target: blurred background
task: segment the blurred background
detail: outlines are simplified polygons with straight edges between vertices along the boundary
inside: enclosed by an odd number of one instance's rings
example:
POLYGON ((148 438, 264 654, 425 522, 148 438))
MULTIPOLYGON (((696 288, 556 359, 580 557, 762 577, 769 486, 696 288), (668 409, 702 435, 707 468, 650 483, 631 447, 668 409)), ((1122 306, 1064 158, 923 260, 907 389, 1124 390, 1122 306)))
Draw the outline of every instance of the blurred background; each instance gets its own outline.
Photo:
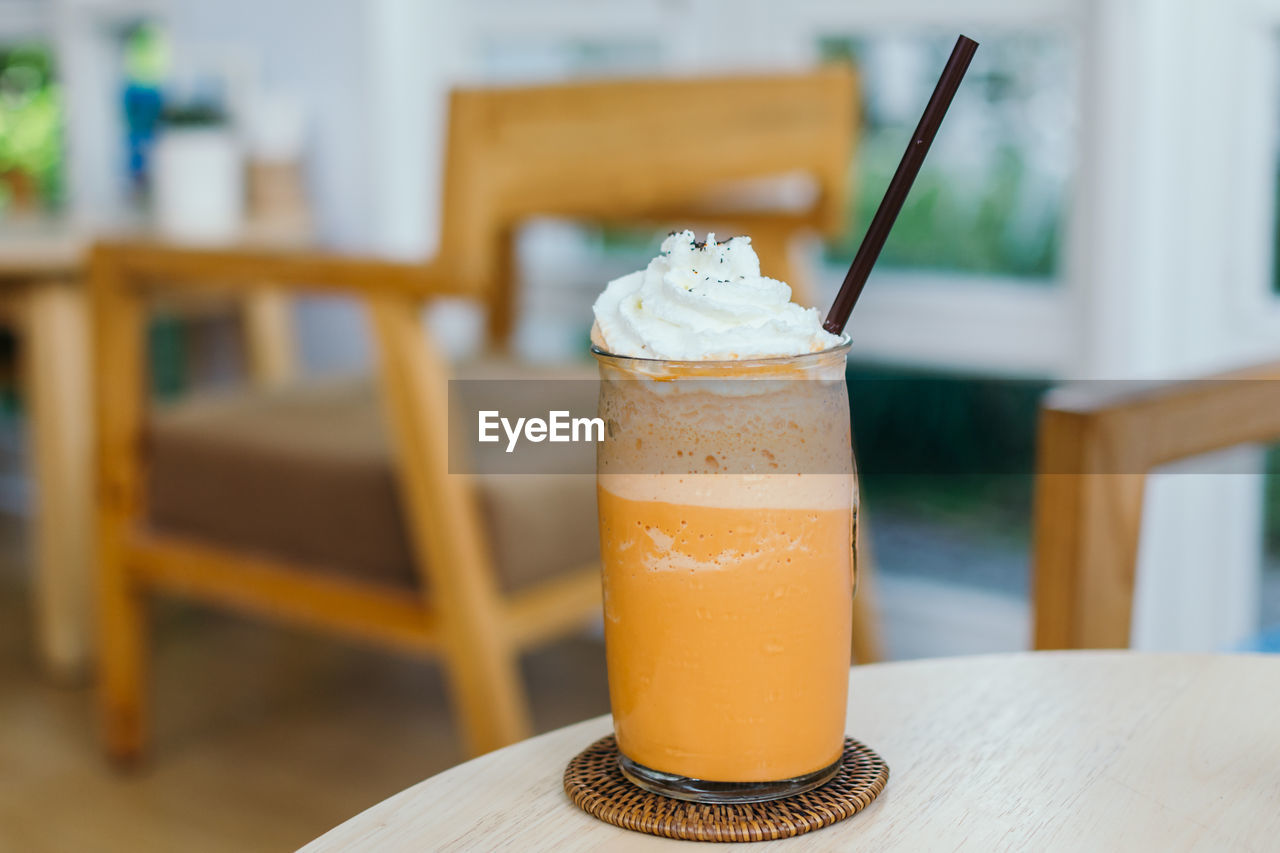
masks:
MULTIPOLYGON (((310 246, 415 262, 439 253, 451 88, 789 71, 837 61, 857 68, 860 109, 848 160, 847 215, 839 233, 794 240, 789 253, 821 306, 829 304, 959 30, 982 45, 851 324, 854 432, 862 465, 881 639, 886 659, 1026 649, 1030 641, 1029 589, 1036 430, 1040 394, 1065 379, 1182 379, 1280 357, 1280 2, 1249 0, 872 0, 856 3, 748 0, 468 0, 0 0, 0 268, 16 293, 42 278, 77 279, 92 240, 116 234, 181 244, 310 246)), ((154 737, 144 766, 119 774, 101 757, 88 674, 52 678, 40 664, 31 539, 41 487, 33 447, 31 358, 39 348, 19 311, 0 337, 0 850, 264 850, 293 848, 375 801, 465 758, 437 666, 176 602, 158 604, 153 629, 154 737)), ((1253 445, 1183 462, 1150 477, 1142 526, 1132 646, 1149 649, 1214 650, 1269 648, 1267 629, 1280 625, 1280 453, 1253 445)), ((584 362, 591 304, 605 281, 647 264, 661 237, 653 226, 533 217, 515 231, 513 356, 527 365, 584 362)), ((162 401, 238 381, 251 368, 238 350, 245 333, 225 310, 158 310, 148 321, 150 387, 162 401)), ((539 730, 608 711, 599 632, 591 629, 526 655, 522 666, 539 730)), ((317 377, 367 373, 372 347, 363 312, 353 300, 308 294, 286 305, 299 374, 317 377)), ((484 310, 460 300, 434 307, 427 326, 452 358, 462 361, 486 347, 484 310)), ((766 190, 785 201, 787 183, 766 190)))

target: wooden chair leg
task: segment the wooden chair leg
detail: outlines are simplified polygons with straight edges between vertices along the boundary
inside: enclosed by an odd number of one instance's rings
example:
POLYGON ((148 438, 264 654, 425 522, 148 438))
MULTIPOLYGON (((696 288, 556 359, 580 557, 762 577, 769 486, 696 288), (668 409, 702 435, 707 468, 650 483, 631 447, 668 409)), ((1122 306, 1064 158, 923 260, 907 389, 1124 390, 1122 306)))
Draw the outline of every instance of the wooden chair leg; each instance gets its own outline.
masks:
POLYGON ((506 229, 497 244, 498 255, 495 261, 495 279, 492 283, 491 297, 488 301, 488 314, 487 319, 489 344, 496 352, 504 352, 509 349, 516 325, 519 294, 516 280, 515 229, 506 229))
POLYGON ((1042 473, 1037 478, 1033 553, 1034 649, 1127 648, 1129 644, 1137 556, 1145 482, 1142 474, 1042 473))
POLYGON ((1034 518, 1033 567, 1034 649, 1126 648, 1129 644, 1136 565, 1145 487, 1144 473, 1109 473, 1114 471, 1137 472, 1144 467, 1128 455, 1123 441, 1092 423, 1088 417, 1077 412, 1045 410, 1040 419, 1034 518))
POLYGON ((283 385, 296 378, 298 371, 291 303, 287 294, 281 291, 263 288, 247 294, 242 308, 246 335, 250 372, 257 387, 266 388, 283 385))
POLYGON ((868 567, 859 568, 861 576, 859 580, 858 592, 853 601, 853 621, 852 650, 854 662, 858 664, 876 663, 883 659, 883 653, 880 637, 878 615, 876 611, 875 598, 868 567))
POLYGON ((393 297, 378 297, 369 299, 384 400, 396 455, 396 471, 405 503, 410 538, 421 564, 426 601, 440 616, 443 659, 449 675, 458 716, 473 755, 489 751, 527 737, 530 731, 527 701, 516 663, 516 650, 503 623, 504 614, 470 477, 450 472, 448 454, 448 371, 443 357, 428 343, 420 322, 417 301, 393 297))
POLYGON ((883 653, 874 584, 874 563, 864 503, 859 507, 857 536, 855 545, 856 557, 857 587, 853 602, 852 627, 852 653, 855 664, 875 663, 883 659, 883 653))
POLYGON ((147 611, 142 588, 130 572, 122 551, 123 538, 141 516, 141 437, 146 395, 143 304, 139 294, 129 288, 109 252, 95 250, 91 264, 90 287, 93 327, 93 361, 97 436, 96 543, 99 662, 98 687, 104 739, 108 755, 120 763, 135 762, 141 755, 147 738, 147 611))
POLYGON ((148 734, 147 693, 147 661, 148 615, 143 591, 129 577, 126 567, 109 546, 100 551, 101 567, 99 575, 99 698, 105 748, 110 759, 124 766, 135 763, 142 757, 148 734))
POLYGON ((517 742, 532 735, 527 695, 520 674, 516 650, 509 643, 501 642, 501 648, 484 649, 485 645, 493 646, 495 638, 489 638, 483 643, 471 643, 465 648, 445 648, 442 658, 450 687, 455 718, 462 724, 469 755, 476 756, 517 742))

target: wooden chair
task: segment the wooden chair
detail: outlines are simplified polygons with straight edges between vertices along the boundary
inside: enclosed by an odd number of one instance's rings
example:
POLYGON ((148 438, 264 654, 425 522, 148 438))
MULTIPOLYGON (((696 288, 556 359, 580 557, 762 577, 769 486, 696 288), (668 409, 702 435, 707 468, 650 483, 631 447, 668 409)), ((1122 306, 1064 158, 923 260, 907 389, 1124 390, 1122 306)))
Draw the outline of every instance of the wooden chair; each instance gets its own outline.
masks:
POLYGON ((1280 433, 1280 363, 1195 381, 1144 384, 1068 385, 1051 392, 1043 405, 1040 424, 1033 558, 1035 649, 1126 648, 1129 644, 1135 575, 1146 472, 1159 465, 1244 443, 1275 441, 1280 433))
POLYGON ((420 309, 424 298, 460 292, 433 267, 295 253, 204 251, 131 245, 97 245, 91 257, 91 288, 98 453, 98 514, 100 686, 107 747, 116 759, 136 758, 145 744, 146 595, 161 592, 333 632, 410 653, 439 655, 444 660, 468 746, 478 753, 526 736, 529 718, 515 668, 518 651, 588 621, 599 609, 598 567, 591 563, 509 594, 500 588, 473 481, 448 471, 447 368, 422 332, 420 309), (414 585, 373 582, 157 528, 149 505, 148 446, 156 443, 149 424, 144 349, 146 302, 158 292, 236 288, 248 295, 264 284, 345 293, 362 300, 371 318, 377 350, 377 376, 394 455, 396 480, 419 583, 414 585))
POLYGON ((719 234, 749 233, 766 274, 793 283, 797 300, 813 304, 813 292, 789 257, 791 238, 809 231, 837 234, 844 220, 857 115, 857 87, 850 67, 836 64, 809 73, 682 80, 612 81, 524 88, 458 90, 451 97, 440 261, 446 274, 485 301, 494 340, 504 342, 513 327, 512 232, 521 221, 533 216, 554 216, 600 223, 653 224, 669 228, 700 224, 720 227, 719 234), (813 201, 790 209, 752 209, 736 204, 728 193, 744 181, 800 173, 815 182, 813 201))
MULTIPOLYGON (((440 656, 470 751, 484 752, 528 735, 529 717, 515 662, 521 650, 577 627, 600 610, 597 566, 574 567, 518 589, 503 588, 475 479, 449 474, 446 424, 448 368, 421 329, 420 310, 425 300, 448 295, 487 303, 496 335, 511 330, 511 233, 521 219, 544 214, 599 221, 686 223, 698 214, 751 233, 765 253, 765 271, 783 277, 782 258, 768 251, 802 228, 835 226, 841 214, 854 115, 852 72, 833 68, 807 74, 703 81, 620 82, 455 93, 451 102, 441 253, 429 263, 408 264, 299 251, 206 250, 124 243, 97 245, 91 263, 99 481, 98 507, 100 686, 107 747, 118 760, 138 757, 145 743, 146 596, 155 591, 330 631, 403 651, 440 656), (279 315, 284 295, 305 289, 338 292, 357 299, 371 319, 398 503, 411 554, 410 584, 395 585, 317 571, 293 558, 164 530, 155 523, 157 429, 147 412, 143 327, 148 303, 157 298, 230 291, 244 302, 256 376, 279 386, 293 370, 288 354, 253 331, 279 315), (716 192, 736 180, 795 170, 813 173, 822 189, 814 206, 798 212, 738 213, 717 205, 716 192)), ((873 637, 864 630, 859 661, 873 660, 873 637)))

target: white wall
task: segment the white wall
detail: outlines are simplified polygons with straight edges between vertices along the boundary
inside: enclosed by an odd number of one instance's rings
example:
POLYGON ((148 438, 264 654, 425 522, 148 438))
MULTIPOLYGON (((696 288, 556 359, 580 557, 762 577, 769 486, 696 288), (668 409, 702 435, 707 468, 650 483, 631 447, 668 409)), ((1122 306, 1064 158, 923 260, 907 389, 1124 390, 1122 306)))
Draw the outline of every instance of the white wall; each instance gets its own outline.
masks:
POLYGON ((328 244, 346 248, 367 248, 374 239, 370 164, 372 157, 368 107, 370 47, 366 34, 368 4, 362 0, 215 0, 169 0, 169 18, 175 59, 194 54, 204 56, 227 50, 236 62, 245 63, 265 87, 297 99, 308 114, 308 177, 321 238, 328 244))

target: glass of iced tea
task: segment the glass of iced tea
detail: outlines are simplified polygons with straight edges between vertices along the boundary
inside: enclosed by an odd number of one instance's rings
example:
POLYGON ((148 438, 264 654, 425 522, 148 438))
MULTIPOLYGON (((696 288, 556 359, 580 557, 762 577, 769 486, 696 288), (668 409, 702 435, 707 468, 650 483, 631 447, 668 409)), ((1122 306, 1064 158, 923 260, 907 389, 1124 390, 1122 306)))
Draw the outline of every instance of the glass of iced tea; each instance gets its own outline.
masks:
POLYGON ((606 439, 598 448, 598 491, 608 675, 615 732, 625 776, 644 789, 676 798, 706 802, 753 802, 788 796, 819 786, 837 773, 844 742, 855 571, 857 490, 844 371, 848 341, 829 349, 801 355, 726 361, 679 361, 624 357, 593 348, 601 376, 599 411, 606 424, 606 439))

